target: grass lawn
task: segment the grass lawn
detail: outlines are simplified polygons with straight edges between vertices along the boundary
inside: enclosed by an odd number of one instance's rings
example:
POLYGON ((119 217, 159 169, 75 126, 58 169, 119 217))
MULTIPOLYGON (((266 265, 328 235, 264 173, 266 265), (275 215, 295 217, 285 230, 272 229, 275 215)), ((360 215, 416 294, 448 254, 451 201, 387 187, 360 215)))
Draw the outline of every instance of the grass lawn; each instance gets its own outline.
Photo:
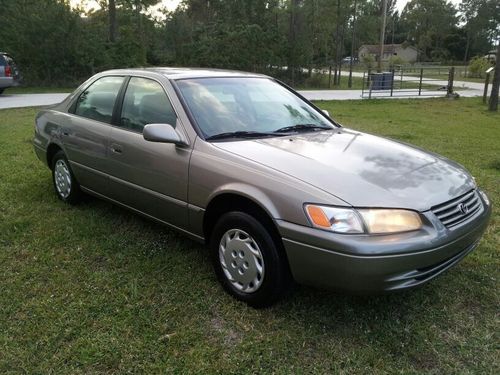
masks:
MULTIPOLYGON (((50 173, 35 157, 31 144, 36 109, 13 109, 0 112, 0 373, 174 373, 417 373, 415 372, 500 374, 499 339, 499 271, 500 217, 498 209, 479 247, 460 264, 437 279, 417 290, 385 296, 349 296, 302 287, 286 300, 267 310, 254 310, 226 295, 217 283, 204 248, 181 235, 94 198, 74 208, 57 201, 52 189, 50 173)), ((497 209, 500 204, 500 115, 486 112, 479 99, 427 100, 385 100, 318 103, 346 126, 412 143, 447 156, 465 165, 489 194, 497 209)))

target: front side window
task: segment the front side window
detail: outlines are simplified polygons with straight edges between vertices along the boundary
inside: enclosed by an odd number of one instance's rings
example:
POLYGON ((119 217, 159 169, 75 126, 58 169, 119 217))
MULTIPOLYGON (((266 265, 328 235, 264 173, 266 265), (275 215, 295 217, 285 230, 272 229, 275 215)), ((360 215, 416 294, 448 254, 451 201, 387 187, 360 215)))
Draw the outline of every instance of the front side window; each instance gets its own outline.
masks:
POLYGON ((161 85, 154 80, 136 77, 131 77, 124 97, 120 125, 123 127, 141 133, 145 125, 154 123, 169 124, 175 128, 176 122, 176 115, 170 102, 161 85))
POLYGON ((104 77, 97 80, 82 93, 77 100, 74 112, 77 115, 105 123, 111 124, 112 116, 115 103, 120 89, 123 83, 124 77, 111 76, 109 77, 104 77))
POLYGON ((203 134, 208 138, 219 134, 235 132, 271 133, 292 128, 331 129, 332 125, 321 113, 283 86, 267 78, 203 78, 199 79, 184 79, 176 82, 185 101, 203 134))

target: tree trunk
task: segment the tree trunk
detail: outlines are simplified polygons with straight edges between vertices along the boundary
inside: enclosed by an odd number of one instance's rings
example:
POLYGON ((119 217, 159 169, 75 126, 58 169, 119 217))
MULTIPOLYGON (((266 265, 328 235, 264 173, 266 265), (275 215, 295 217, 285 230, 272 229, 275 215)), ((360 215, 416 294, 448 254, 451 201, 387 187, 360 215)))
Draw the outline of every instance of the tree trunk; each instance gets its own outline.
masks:
POLYGON ((387 4, 387 0, 383 0, 382 14, 381 21, 380 39, 379 52, 379 56, 377 68, 377 71, 380 72, 382 71, 382 61, 384 53, 385 33, 386 22, 387 4))
POLYGON ((499 90, 500 86, 500 41, 497 45, 496 60, 496 64, 494 72, 493 80, 492 85, 492 89, 489 101, 489 111, 498 111, 499 90))
POLYGON ((109 0, 108 3, 109 26, 109 41, 111 42, 115 42, 116 40, 117 29, 116 12, 116 7, 115 0, 109 0))
POLYGON ((297 13, 299 4, 299 0, 293 0, 290 5, 291 5, 289 32, 288 40, 289 42, 289 47, 288 68, 292 84, 295 84, 295 77, 297 69, 297 22, 297 13))
POLYGON ((341 1, 337 0, 336 27, 336 33, 335 38, 336 46, 335 57, 335 61, 334 80, 333 78, 334 85, 337 85, 339 70, 339 62, 341 59, 339 58, 340 52, 339 47, 340 49, 340 11, 341 1))
POLYGON ((471 33, 467 32, 466 45, 464 55, 463 65, 466 66, 467 64, 469 51, 470 43, 470 34, 471 33))
POLYGON ((352 27, 351 48, 351 57, 349 65, 349 71, 348 88, 352 88, 352 77, 353 63, 353 59, 355 48, 355 35, 356 25, 357 5, 357 0, 354 0, 354 5, 353 22, 352 27))
POLYGON ((341 32, 341 40, 339 49, 338 60, 337 65, 338 63, 339 69, 338 75, 337 77, 337 81, 336 86, 340 86, 341 77, 342 63, 342 56, 344 52, 344 44, 345 26, 345 22, 343 18, 343 20, 341 32))

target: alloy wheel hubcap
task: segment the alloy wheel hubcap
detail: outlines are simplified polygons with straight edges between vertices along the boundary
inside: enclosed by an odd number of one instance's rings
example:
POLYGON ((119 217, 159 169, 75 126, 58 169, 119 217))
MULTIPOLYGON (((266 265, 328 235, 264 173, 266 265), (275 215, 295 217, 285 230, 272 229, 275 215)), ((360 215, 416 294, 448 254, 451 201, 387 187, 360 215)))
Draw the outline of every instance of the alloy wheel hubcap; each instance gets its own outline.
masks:
POLYGON ((252 293, 259 289, 262 284, 264 276, 264 262, 262 254, 256 241, 247 233, 238 229, 230 229, 222 236, 219 247, 219 259, 226 277, 237 290, 246 293, 252 293))
POLYGON ((64 160, 60 159, 55 163, 54 175, 55 185, 58 193, 61 197, 65 199, 70 195, 71 191, 71 177, 69 169, 64 160))

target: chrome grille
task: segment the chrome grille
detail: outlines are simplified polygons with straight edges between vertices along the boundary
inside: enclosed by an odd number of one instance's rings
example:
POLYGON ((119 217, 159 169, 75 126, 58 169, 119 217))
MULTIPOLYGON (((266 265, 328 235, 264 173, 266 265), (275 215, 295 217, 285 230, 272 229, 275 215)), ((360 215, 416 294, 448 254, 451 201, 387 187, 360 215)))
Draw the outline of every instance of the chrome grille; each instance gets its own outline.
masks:
POLYGON ((471 217, 480 210, 482 209, 482 203, 476 191, 473 190, 461 196, 431 208, 432 211, 442 223, 444 225, 448 228, 450 228, 460 224, 471 217))

